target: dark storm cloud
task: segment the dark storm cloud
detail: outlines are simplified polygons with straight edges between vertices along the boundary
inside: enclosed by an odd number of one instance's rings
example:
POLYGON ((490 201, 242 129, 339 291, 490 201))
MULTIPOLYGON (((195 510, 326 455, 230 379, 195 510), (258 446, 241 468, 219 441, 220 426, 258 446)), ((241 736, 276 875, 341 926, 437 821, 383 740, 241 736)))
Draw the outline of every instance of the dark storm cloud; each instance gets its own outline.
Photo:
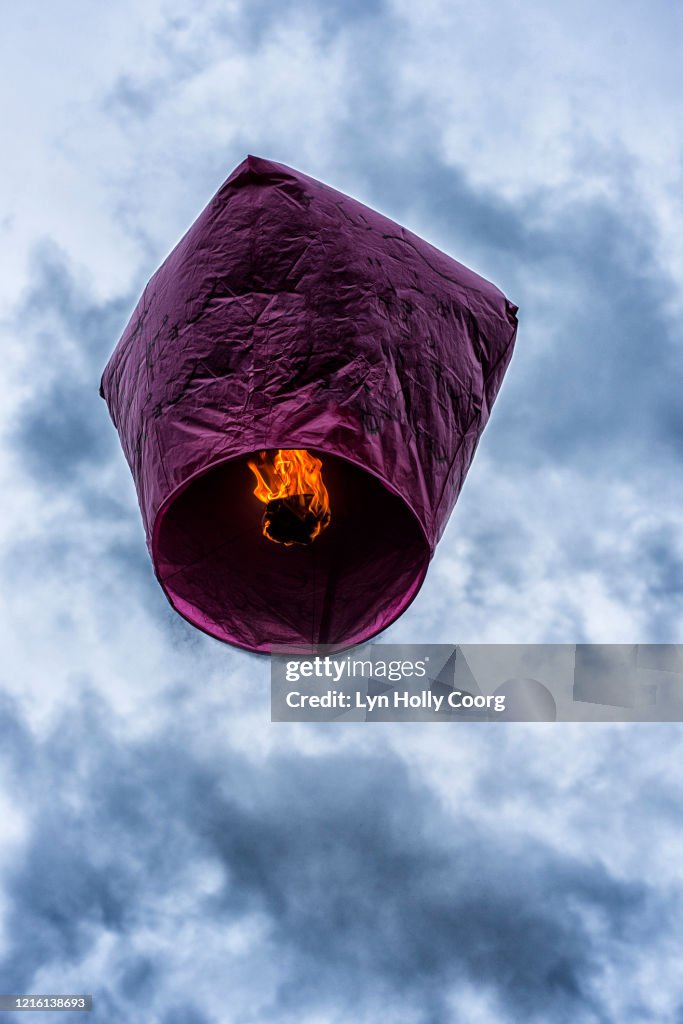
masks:
POLYGON ((544 310, 535 330, 548 332, 553 343, 528 366, 524 387, 510 387, 507 437, 501 455, 513 458, 514 434, 533 443, 529 450, 555 458, 562 463, 578 462, 586 468, 610 461, 612 471, 638 478, 634 465, 680 462, 683 421, 676 381, 683 377, 683 357, 680 328, 667 311, 674 287, 655 258, 649 238, 631 227, 628 211, 595 202, 574 205, 563 211, 560 228, 529 247, 530 268, 542 275, 544 265, 551 267, 554 281, 567 281, 568 293, 566 301, 558 294, 558 308, 544 310))
POLYGON ((672 524, 648 530, 644 537, 643 560, 648 572, 648 588, 655 598, 666 600, 683 593, 683 553, 676 551, 676 533, 672 524))
MULTIPOLYGON (((13 319, 13 330, 24 351, 32 385, 12 424, 8 438, 21 472, 29 476, 40 504, 49 510, 55 501, 60 511, 38 535, 33 529, 27 539, 17 535, 3 553, 3 571, 20 593, 28 593, 36 580, 51 581, 60 600, 68 607, 70 589, 86 575, 90 578, 94 610, 105 620, 114 595, 133 594, 177 635, 184 637, 190 629, 171 613, 155 582, 146 551, 133 485, 105 404, 98 393, 101 372, 135 304, 132 296, 101 302, 94 298, 86 285, 78 281, 60 250, 45 244, 35 251, 30 285, 13 319), (119 470, 123 488, 111 482, 116 478, 110 475, 107 486, 102 485, 102 470, 111 465, 119 470)), ((68 614, 53 609, 58 619, 61 614, 65 639, 68 614)))
POLYGON ((292 977, 279 996, 292 1010, 303 997, 319 1006, 346 1004, 348 1012, 359 1012, 379 985, 422 1012, 423 1021, 449 1020, 444 996, 449 988, 470 981, 497 994, 513 1019, 550 1015, 559 1022, 595 1010, 594 1020, 602 1019, 589 988, 599 965, 599 952, 572 905, 596 908, 616 933, 647 905, 642 887, 617 884, 599 869, 566 862, 529 842, 516 846, 484 834, 465 819, 450 820, 439 812, 427 793, 411 781, 400 764, 368 759, 366 763, 340 759, 320 765, 300 761, 278 768, 279 786, 264 791, 257 816, 238 811, 239 827, 221 828, 228 807, 220 806, 211 839, 235 878, 235 894, 226 893, 227 908, 238 906, 245 892, 263 902, 274 919, 276 943, 285 951, 292 977))
POLYGON ((202 1013, 190 1003, 184 1002, 167 1012, 161 1021, 161 1024, 210 1024, 210 1018, 202 1013))
MULTIPOLYGON (((644 946, 674 927, 673 909, 662 915, 660 898, 646 884, 617 880, 596 859, 574 860, 534 840, 486 829, 461 814, 449 815, 399 760, 387 755, 274 756, 258 768, 231 754, 211 765, 192 752, 193 739, 179 726, 164 740, 117 743, 105 725, 105 709, 93 699, 63 717, 45 743, 35 747, 21 783, 25 801, 30 801, 32 826, 27 848, 9 877, 8 953, 0 971, 2 991, 29 990, 36 969, 63 970, 80 961, 103 929, 121 940, 116 978, 95 981, 96 1022, 105 1006, 120 1019, 136 1021, 135 1010, 156 996, 159 1017, 146 1013, 144 1020, 173 1023, 174 982, 170 966, 153 950, 126 951, 139 927, 165 927, 160 901, 183 888, 188 865, 218 860, 225 869, 225 885, 210 896, 197 896, 187 913, 216 927, 240 923, 256 912, 268 922, 268 945, 254 950, 262 979, 278 984, 268 1016, 272 1021, 334 1011, 359 1020, 382 998, 388 1020, 393 1006, 411 1009, 418 1024, 448 1024, 448 993, 468 982, 501 1002, 500 1020, 608 1021, 598 982, 609 957, 622 957, 628 934, 644 946), (266 948, 276 948, 278 971, 271 969, 266 948)), ((189 1020, 201 1021, 213 997, 229 995, 221 978, 206 978, 189 1020)), ((501 797, 483 788, 489 802, 501 797)))
POLYGON ((32 392, 19 412, 12 440, 27 469, 42 483, 62 487, 71 483, 81 470, 114 456, 116 446, 104 405, 98 395, 99 375, 130 314, 132 303, 128 297, 97 303, 75 279, 64 257, 56 247, 45 245, 35 251, 31 274, 32 282, 13 318, 17 344, 24 349, 33 384, 32 392))
MULTIPOLYGON (((30 733, 20 716, 14 702, 7 693, 0 690, 0 735, 2 739, 0 746, 0 763, 5 771, 14 779, 20 779, 29 765, 32 752, 32 742, 30 733)), ((0 686, 3 679, 0 675, 0 686)))
MULTIPOLYGON (((256 0, 244 5, 236 16, 229 18, 219 16, 212 22, 215 29, 231 37, 237 32, 241 41, 252 47, 262 45, 269 35, 282 24, 284 20, 295 15, 308 21, 311 29, 319 28, 321 35, 320 42, 325 43, 339 34, 354 30, 369 31, 371 21, 389 13, 385 0, 330 0, 324 5, 317 4, 314 0, 285 0, 280 4, 273 4, 272 0, 256 0)), ((386 27, 387 20, 381 20, 386 27)))

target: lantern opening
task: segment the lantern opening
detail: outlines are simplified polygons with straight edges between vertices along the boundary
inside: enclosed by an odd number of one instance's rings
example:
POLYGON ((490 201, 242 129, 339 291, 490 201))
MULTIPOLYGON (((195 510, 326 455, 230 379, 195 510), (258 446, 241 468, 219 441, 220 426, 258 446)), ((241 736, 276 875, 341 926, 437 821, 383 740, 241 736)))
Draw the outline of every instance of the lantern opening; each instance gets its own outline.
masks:
POLYGON ((327 526, 331 519, 329 496, 322 478, 322 461, 303 449, 281 449, 274 451, 260 451, 258 462, 250 459, 247 464, 256 477, 257 483, 253 493, 266 507, 262 521, 262 532, 269 540, 288 546, 310 544, 327 526))
POLYGON ((400 496, 374 474, 326 449, 312 455, 320 460, 333 515, 312 543, 273 543, 264 537, 261 519, 265 505, 254 494, 254 472, 249 463, 262 464, 262 451, 252 450, 210 467, 177 490, 160 510, 155 523, 152 552, 156 573, 173 607, 196 626, 219 639, 265 654, 279 648, 307 654, 321 644, 339 648, 362 642, 385 628, 407 607, 419 589, 429 563, 430 549, 418 519, 400 496))

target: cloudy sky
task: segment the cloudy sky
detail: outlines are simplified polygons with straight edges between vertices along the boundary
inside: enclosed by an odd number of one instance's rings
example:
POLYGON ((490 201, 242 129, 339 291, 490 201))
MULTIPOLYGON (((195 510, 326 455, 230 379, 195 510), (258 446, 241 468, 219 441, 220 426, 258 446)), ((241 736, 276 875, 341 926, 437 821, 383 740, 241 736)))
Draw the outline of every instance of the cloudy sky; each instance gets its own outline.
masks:
POLYGON ((249 152, 288 163, 377 208, 493 280, 521 307, 517 351, 460 499, 419 598, 385 638, 405 642, 683 642, 682 412, 683 216, 683 8, 673 2, 496 0, 483 6, 451 0, 228 0, 23 3, 5 4, 0 42, 4 134, 0 176, 2 382, 0 668, 0 992, 93 992, 97 1024, 471 1024, 683 1023, 680 725, 270 725, 267 663, 203 637, 170 611, 149 566, 133 485, 98 390, 99 375, 146 281, 233 167, 249 152))

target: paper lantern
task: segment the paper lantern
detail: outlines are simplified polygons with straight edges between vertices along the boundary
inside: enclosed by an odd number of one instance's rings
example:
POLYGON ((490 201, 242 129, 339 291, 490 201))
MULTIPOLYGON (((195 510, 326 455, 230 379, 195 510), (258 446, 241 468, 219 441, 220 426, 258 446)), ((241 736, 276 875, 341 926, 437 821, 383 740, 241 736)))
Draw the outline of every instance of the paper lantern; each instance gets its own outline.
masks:
POLYGON ((148 284, 104 372, 101 387, 133 474, 155 573, 173 607, 190 622, 218 639, 261 653, 284 647, 302 652, 320 644, 349 647, 378 633, 403 612, 420 589, 431 557, 459 493, 513 350, 517 309, 496 287, 381 214, 289 167, 251 156, 236 168, 148 284))

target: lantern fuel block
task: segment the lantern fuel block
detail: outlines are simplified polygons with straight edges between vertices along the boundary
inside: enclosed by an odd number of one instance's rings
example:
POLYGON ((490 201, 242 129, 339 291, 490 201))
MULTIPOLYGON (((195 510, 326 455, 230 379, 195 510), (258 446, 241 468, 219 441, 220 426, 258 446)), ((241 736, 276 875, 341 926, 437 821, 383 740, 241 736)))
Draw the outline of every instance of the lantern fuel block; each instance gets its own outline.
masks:
POLYGON ((354 200, 284 165, 250 156, 237 167, 148 284, 104 372, 101 387, 134 478, 155 573, 173 607, 191 623, 223 641, 262 653, 281 646, 303 651, 318 644, 344 646, 362 642, 394 621, 414 598, 459 493, 513 350, 517 309, 496 287, 395 223, 354 200))

